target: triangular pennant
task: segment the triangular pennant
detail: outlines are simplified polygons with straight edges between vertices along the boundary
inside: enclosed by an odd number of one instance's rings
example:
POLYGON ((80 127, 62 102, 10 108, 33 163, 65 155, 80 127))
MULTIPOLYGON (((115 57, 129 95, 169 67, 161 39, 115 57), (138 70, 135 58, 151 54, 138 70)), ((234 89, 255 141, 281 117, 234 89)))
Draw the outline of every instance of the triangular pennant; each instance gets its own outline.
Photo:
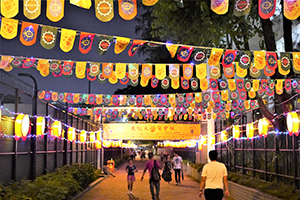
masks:
POLYGON ((119 6, 119 14, 122 18, 126 20, 130 20, 134 18, 136 16, 137 12, 137 4, 136 0, 118 0, 119 6))
POLYGON ((139 65, 137 64, 129 64, 128 67, 128 73, 129 77, 131 80, 135 80, 138 79, 139 75, 139 65))
POLYGON ((121 79, 119 79, 119 82, 123 85, 127 85, 129 81, 128 73, 125 73, 125 76, 121 79))
POLYGON ((251 8, 252 0, 235 0, 234 7, 234 15, 238 17, 246 15, 250 12, 251 8))
POLYGON ((213 90, 218 90, 218 80, 216 79, 210 79, 210 88, 213 90))
POLYGON ((70 4, 72 4, 85 9, 90 9, 92 3, 91 0, 70 0, 70 4))
POLYGON ((168 50, 172 58, 174 58, 176 54, 177 50, 179 46, 177 45, 175 45, 167 43, 166 46, 166 47, 168 50))
MULTIPOLYGON (((16 37, 18 32, 18 20, 5 18, 1 18, 1 36, 6 39, 12 39, 16 37)), ((4 1, 1 1, 1 5, 2 3, 4 1)), ((9 1, 11 0, 7 0, 9 1)))
POLYGON ((228 12, 228 8, 229 0, 211 0, 211 10, 215 12, 216 14, 221 15, 222 15, 228 12))
POLYGON ((158 80, 163 80, 166 76, 166 64, 155 64, 155 75, 158 80))
POLYGON ((62 19, 64 15, 64 5, 65 1, 63 0, 47 0, 47 11, 46 15, 49 20, 55 22, 56 22, 62 19))
POLYGON ((193 61, 196 64, 200 64, 205 62, 206 60, 206 56, 207 50, 205 49, 199 48, 195 48, 192 55, 193 61))
POLYGON ((176 79, 171 79, 171 87, 174 89, 178 89, 180 85, 179 81, 180 83, 179 79, 180 78, 176 79))
POLYGON ((130 38, 120 37, 116 37, 114 52, 115 50, 115 54, 118 54, 124 51, 130 42, 130 38))
POLYGON ((254 63, 256 68, 259 69, 263 69, 266 65, 266 60, 265 56, 266 52, 264 51, 254 51, 254 63))
POLYGON ((198 79, 194 77, 191 79, 191 87, 193 91, 194 89, 194 91, 198 90, 198 85, 199 87, 198 80, 198 79))
POLYGON ((235 74, 235 72, 234 65, 232 65, 228 67, 223 67, 223 71, 226 78, 233 78, 235 74))
POLYGON ((178 51, 177 55, 177 59, 182 62, 186 62, 188 61, 190 57, 192 52, 193 52, 193 47, 181 46, 179 50, 178 51))
POLYGON ((1 14, 6 18, 12 18, 16 16, 18 14, 19 10, 19 1, 17 0, 1 0, 1 14))
POLYGON ((23 9, 24 17, 25 15, 28 19, 32 20, 35 19, 40 15, 41 11, 41 0, 24 0, 23 5, 24 6, 23 9))
POLYGON ((258 7, 259 11, 259 14, 261 18, 265 19, 269 19, 275 12, 276 4, 276 0, 259 0, 259 9, 258 7))
POLYGON ((134 56, 139 49, 140 47, 144 45, 145 41, 139 40, 133 40, 132 44, 128 52, 129 57, 130 56, 134 56))
POLYGON ((288 0, 284 0, 283 11, 284 16, 288 19, 290 20, 294 20, 298 18, 300 15, 300 2, 297 0, 292 1, 288 0))
POLYGON ((142 73, 141 75, 142 79, 146 79, 148 80, 152 78, 152 65, 150 64, 142 64, 142 73))
POLYGON ((76 62, 76 66, 75 73, 77 78, 81 79, 85 78, 86 66, 86 62, 76 62))
POLYGON ((159 0, 144 0, 142 1, 145 6, 151 6, 155 5, 158 1, 159 0))
POLYGON ((49 50, 53 48, 54 48, 57 38, 57 28, 49 26, 42 26, 41 35, 40 43, 42 47, 49 50))
POLYGON ((155 42, 148 42, 145 44, 145 48, 152 50, 155 48, 161 47, 163 45, 155 42))
POLYGON ((151 87, 154 88, 156 88, 157 87, 159 82, 155 75, 152 75, 151 83, 151 87))
POLYGON ((81 53, 85 54, 89 52, 91 50, 93 41, 95 34, 88 33, 84 32, 81 32, 80 35, 79 45, 79 49, 81 53))
POLYGON ((97 76, 100 72, 100 63, 95 62, 91 62, 90 65, 89 70, 90 68, 89 74, 92 78, 93 77, 97 76))
POLYGON ((110 78, 113 74, 113 64, 111 63, 102 63, 102 69, 103 77, 106 78, 110 78))
POLYGON ((220 78, 221 74, 220 68, 220 64, 219 63, 215 66, 209 66, 210 78, 216 79, 220 78))
POLYGON ((23 21, 22 24, 20 35, 20 40, 23 45, 28 46, 32 46, 36 41, 37 34, 38 28, 38 24, 34 24, 26 22, 23 21))
POLYGON ((97 50, 99 54, 100 55, 104 55, 110 47, 112 42, 113 42, 113 36, 100 35, 98 38, 98 43, 97 50))
POLYGON ((274 70, 276 69, 278 65, 277 64, 277 53, 273 52, 268 52, 267 51, 266 56, 267 65, 270 70, 274 70))
POLYGON ((207 68, 206 63, 202 63, 197 65, 196 66, 196 76, 198 79, 202 79, 206 78, 207 74, 207 68))
POLYGON ((225 53, 224 57, 223 55, 222 66, 224 67, 228 67, 232 65, 235 60, 236 56, 237 50, 226 50, 225 53))
POLYGON ((182 77, 181 78, 181 87, 186 90, 189 88, 189 81, 185 79, 182 77))
POLYGON ((107 22, 111 20, 114 16, 114 11, 113 0, 95 0, 95 12, 96 16, 100 21, 107 22))
POLYGON ((236 83, 234 79, 228 79, 228 87, 230 91, 236 90, 236 83))
POLYGON ((63 67, 62 71, 63 75, 70 75, 72 72, 73 66, 73 62, 71 62, 65 61, 63 67))
POLYGON ((71 51, 73 47, 76 35, 76 31, 68 29, 66 29, 62 28, 61 30, 60 47, 62 51, 67 52, 71 51))
POLYGON ((222 101, 227 101, 229 97, 229 93, 228 90, 223 90, 222 89, 221 94, 222 101))
POLYGON ((168 89, 170 85, 170 79, 167 77, 161 81, 161 87, 164 89, 168 89))
POLYGON ((112 75, 111 75, 108 80, 111 84, 115 84, 119 81, 118 80, 116 77, 115 71, 112 71, 112 75))
POLYGON ((208 61, 208 65, 211 66, 217 66, 219 63, 224 50, 222 49, 213 48, 211 51, 211 53, 208 61))
POLYGON ((205 79, 200 79, 200 88, 203 92, 204 91, 208 89, 208 79, 204 78, 205 79))
POLYGON ((191 64, 183 64, 183 77, 188 80, 190 80, 193 76, 193 65, 191 64))
POLYGON ((239 63, 235 63, 236 71, 236 75, 241 78, 244 78, 247 74, 247 69, 244 69, 239 66, 239 63))
POLYGON ((251 52, 249 51, 242 51, 240 52, 239 61, 239 67, 243 68, 244 69, 248 69, 251 65, 251 52))

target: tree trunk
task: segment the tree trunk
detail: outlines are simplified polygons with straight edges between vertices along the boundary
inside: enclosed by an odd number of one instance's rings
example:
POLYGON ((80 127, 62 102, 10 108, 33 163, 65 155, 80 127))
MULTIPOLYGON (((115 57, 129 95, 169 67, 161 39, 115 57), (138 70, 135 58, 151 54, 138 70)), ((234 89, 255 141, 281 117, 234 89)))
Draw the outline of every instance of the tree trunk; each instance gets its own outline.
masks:
POLYGON ((272 28, 273 22, 270 21, 270 19, 261 19, 262 26, 266 48, 267 51, 276 51, 276 48, 275 35, 272 28))
MULTIPOLYGON (((293 50, 292 32, 292 21, 287 19, 284 15, 282 11, 283 25, 283 34, 284 40, 285 52, 292 52, 293 50)), ((283 0, 281 0, 282 9, 283 11, 283 7, 284 3, 283 0)))

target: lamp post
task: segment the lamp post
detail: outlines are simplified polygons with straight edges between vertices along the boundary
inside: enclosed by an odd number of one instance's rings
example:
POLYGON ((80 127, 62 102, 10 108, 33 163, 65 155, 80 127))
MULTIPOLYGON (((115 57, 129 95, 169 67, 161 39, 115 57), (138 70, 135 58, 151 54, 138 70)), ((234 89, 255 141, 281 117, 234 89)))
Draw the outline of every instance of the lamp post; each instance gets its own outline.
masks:
MULTIPOLYGON (((33 127, 31 131, 31 136, 32 134, 31 141, 31 152, 32 150, 31 159, 31 164, 30 162, 31 168, 31 180, 34 180, 36 177, 36 155, 37 151, 36 144, 36 139, 35 135, 36 131, 36 123, 33 123, 33 127)), ((26 73, 18 73, 18 76, 21 76, 31 78, 34 83, 34 92, 32 102, 33 106, 32 107, 32 115, 36 116, 37 114, 37 90, 38 92, 37 82, 35 78, 30 74, 26 73)))

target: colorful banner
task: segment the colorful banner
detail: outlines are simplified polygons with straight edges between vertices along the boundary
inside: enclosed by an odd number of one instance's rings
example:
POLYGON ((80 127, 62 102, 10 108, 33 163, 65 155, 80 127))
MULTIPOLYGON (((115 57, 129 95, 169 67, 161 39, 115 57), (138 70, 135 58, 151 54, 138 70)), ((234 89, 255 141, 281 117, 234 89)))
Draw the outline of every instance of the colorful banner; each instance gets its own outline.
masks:
POLYGON ((211 10, 215 12, 217 14, 222 15, 228 12, 228 8, 229 0, 211 0, 211 10))
POLYGON ((91 0, 70 0, 70 4, 72 4, 85 9, 90 9, 90 8, 92 4, 91 0))
POLYGON ((137 4, 136 0, 118 0, 119 8, 119 14, 122 18, 126 20, 130 20, 134 18, 136 16, 137 12, 137 4))
POLYGON ((114 13, 113 0, 95 0, 95 9, 96 17, 101 21, 106 22, 110 21, 114 17, 114 13))
MULTIPOLYGON (((5 18, 2 18, 1 21, 1 36, 6 39, 12 39, 16 37, 17 36, 18 28, 18 20, 5 18)), ((2 1, 1 2, 2 4, 2 1)))
POLYGON ((49 50, 55 47, 55 45, 57 38, 57 28, 49 26, 42 26, 41 36, 40 43, 42 47, 49 50))
POLYGON ((57 22, 63 18, 64 14, 64 5, 65 1, 63 0, 47 0, 47 11, 46 15, 47 17, 50 21, 57 22))
POLYGON ((118 54, 124 51, 130 42, 130 38, 120 37, 116 37, 115 48, 114 47, 115 54, 118 54))
POLYGON ((18 14, 19 10, 19 0, 1 0, 1 14, 6 18, 12 18, 16 16, 18 14))
POLYGON ((296 0, 284 0, 284 6, 283 13, 286 18, 290 20, 294 20, 298 18, 300 15, 300 1, 296 0))
POLYGON ((91 50, 93 41, 95 34, 88 33, 84 32, 81 32, 80 35, 79 45, 79 49, 81 53, 85 54, 89 52, 91 50))
POLYGON ((142 1, 145 6, 151 6, 155 5, 158 1, 159 0, 144 0, 142 1))
POLYGON ((73 47, 76 35, 76 31, 68 29, 61 29, 61 30, 60 47, 62 51, 67 52, 71 51, 73 47))
POLYGON ((38 24, 34 24, 26 22, 22 22, 22 24, 20 38, 21 43, 26 46, 32 46, 36 41, 37 34, 38 28, 38 24))
POLYGON ((41 0, 24 0, 23 3, 23 9, 24 17, 25 15, 28 19, 32 20, 37 18, 41 13, 41 0))

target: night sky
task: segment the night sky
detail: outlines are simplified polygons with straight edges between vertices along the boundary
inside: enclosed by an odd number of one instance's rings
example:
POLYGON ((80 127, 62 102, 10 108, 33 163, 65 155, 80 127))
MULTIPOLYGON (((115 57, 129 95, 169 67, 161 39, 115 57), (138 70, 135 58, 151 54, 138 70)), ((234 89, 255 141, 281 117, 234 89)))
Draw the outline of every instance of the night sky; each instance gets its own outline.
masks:
MULTIPOLYGON (((139 35, 135 33, 135 28, 137 24, 136 20, 127 21, 119 17, 117 1, 114 2, 114 18, 109 22, 102 22, 96 18, 95 11, 94 2, 92 3, 92 7, 88 10, 69 4, 69 2, 65 1, 65 14, 62 20, 55 23, 50 21, 46 16, 46 1, 42 0, 41 16, 34 20, 28 20, 23 14, 23 1, 20 1, 20 5, 19 14, 14 19, 24 20, 24 21, 59 27, 87 32, 117 36, 122 36, 134 39, 141 39, 139 35)), ((123 52, 117 55, 114 52, 114 42, 104 56, 99 55, 97 51, 97 43, 98 39, 95 35, 92 48, 90 52, 86 54, 82 54, 78 48, 80 36, 77 36, 73 48, 70 52, 66 53, 59 48, 60 34, 58 34, 58 39, 54 48, 50 50, 44 49, 40 44, 40 38, 41 26, 39 29, 36 42, 33 46, 27 47, 22 44, 19 39, 21 26, 19 24, 19 28, 17 37, 11 40, 7 40, 1 37, 0 42, 0 54, 7 55, 14 55, 16 56, 59 59, 83 61, 106 62, 114 62, 143 63, 145 58, 142 54, 137 54, 130 58, 127 53, 130 47, 130 43, 123 52)), ((50 73, 46 78, 42 77, 36 69, 21 69, 15 68, 9 73, 16 76, 21 72, 32 74, 38 81, 38 88, 41 90, 49 90, 61 92, 88 93, 88 81, 86 78, 81 80, 76 78, 75 74, 70 78, 63 76, 56 78, 50 73)), ((91 93, 100 94, 112 94, 119 88, 123 88, 126 87, 118 83, 114 85, 110 84, 108 81, 104 84, 99 84, 96 79, 95 81, 91 83, 91 93)), ((19 77, 21 79, 30 84, 33 82, 28 78, 19 77)), ((143 8, 138 6, 138 14, 136 17, 143 12, 143 8)))

